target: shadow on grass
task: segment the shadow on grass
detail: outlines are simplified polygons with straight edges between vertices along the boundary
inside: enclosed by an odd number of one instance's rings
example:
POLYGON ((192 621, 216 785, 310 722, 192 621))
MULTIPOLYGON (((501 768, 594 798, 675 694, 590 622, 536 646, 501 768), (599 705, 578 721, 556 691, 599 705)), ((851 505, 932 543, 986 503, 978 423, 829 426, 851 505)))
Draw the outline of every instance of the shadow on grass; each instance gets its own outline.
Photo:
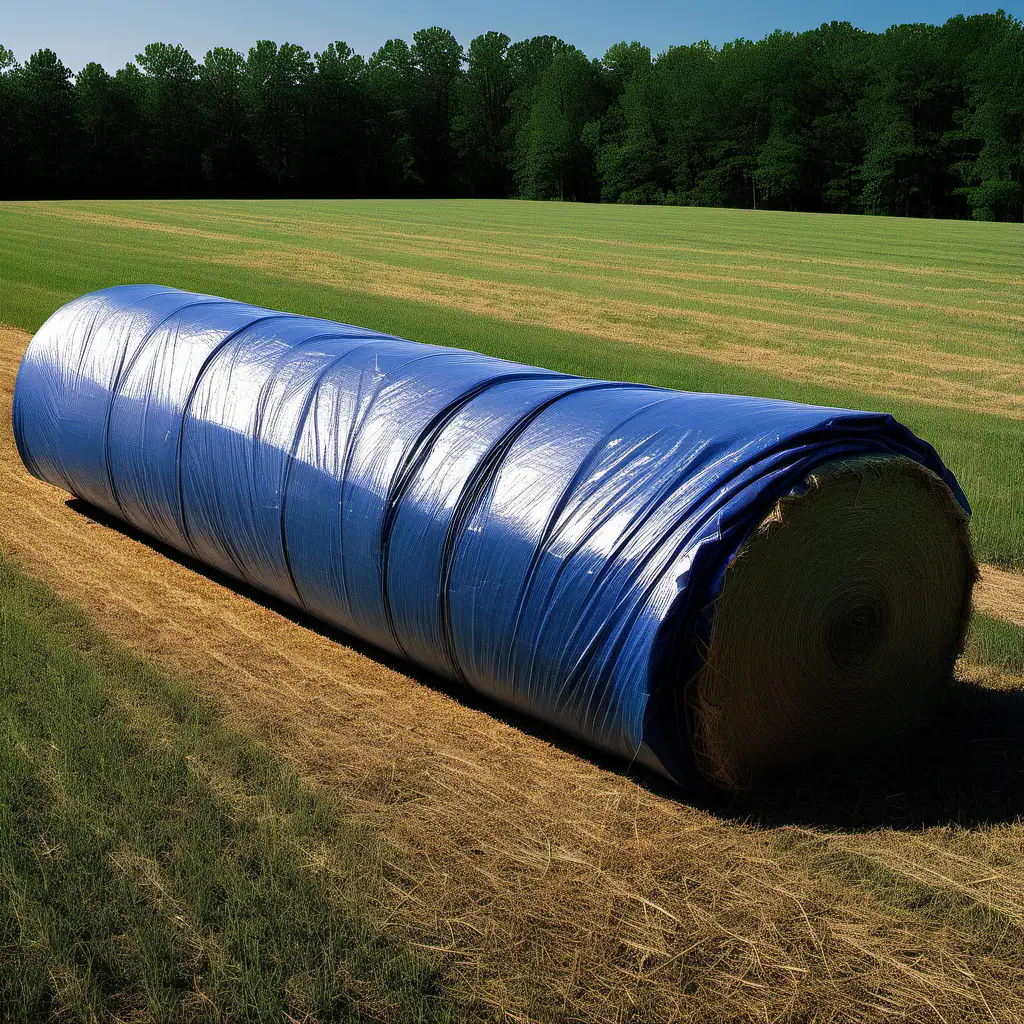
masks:
POLYGON ((766 828, 794 825, 861 832, 882 827, 914 831, 934 825, 957 825, 968 828, 1011 822, 1024 814, 1024 689, 1000 690, 961 680, 954 685, 941 709, 919 729, 883 747, 830 763, 818 763, 751 794, 726 799, 700 783, 684 790, 658 775, 595 750, 556 729, 477 694, 465 686, 427 672, 349 634, 336 630, 290 605, 179 552, 83 500, 72 497, 66 506, 90 520, 130 537, 186 567, 323 636, 328 637, 435 690, 603 768, 627 776, 654 794, 706 810, 720 817, 766 828))
POLYGON ((883 827, 913 831, 936 825, 957 825, 968 828, 1012 822, 1024 813, 1024 690, 999 690, 960 680, 954 684, 940 710, 920 728, 878 749, 869 750, 849 761, 819 764, 787 779, 769 793, 747 794, 718 809, 719 813, 763 827, 798 825, 858 832, 883 827))

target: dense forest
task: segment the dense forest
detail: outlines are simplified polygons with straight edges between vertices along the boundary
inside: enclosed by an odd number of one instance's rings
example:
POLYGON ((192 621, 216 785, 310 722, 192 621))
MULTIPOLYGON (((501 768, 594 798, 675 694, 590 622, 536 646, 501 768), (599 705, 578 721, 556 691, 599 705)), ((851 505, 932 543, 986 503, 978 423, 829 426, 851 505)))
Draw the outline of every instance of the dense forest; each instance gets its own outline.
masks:
POLYGON ((415 32, 412 42, 390 39, 367 60, 339 41, 312 55, 298 45, 261 40, 245 54, 218 46, 199 62, 181 46, 155 42, 114 75, 92 62, 74 75, 50 49, 39 50, 22 63, 0 46, 0 198, 258 196, 503 197, 856 212, 1021 221, 1024 210, 1024 24, 1001 12, 952 19, 943 25, 900 24, 879 35, 837 21, 803 33, 776 32, 759 41, 674 46, 657 56, 639 42, 615 44, 598 61, 556 37, 540 36, 514 43, 500 31, 482 34, 464 49, 449 31, 435 27, 415 32))

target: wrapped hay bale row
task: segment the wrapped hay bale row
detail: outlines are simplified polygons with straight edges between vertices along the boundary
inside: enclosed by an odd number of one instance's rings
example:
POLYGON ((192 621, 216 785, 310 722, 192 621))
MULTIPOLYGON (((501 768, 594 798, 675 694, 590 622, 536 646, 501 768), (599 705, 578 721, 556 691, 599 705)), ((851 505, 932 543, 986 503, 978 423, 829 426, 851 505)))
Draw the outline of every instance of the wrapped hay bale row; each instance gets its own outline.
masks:
POLYGON ((567 731, 602 749, 684 781, 700 773, 725 788, 743 789, 780 767, 896 731, 923 714, 947 681, 963 640, 974 576, 964 495, 933 449, 887 415, 584 379, 455 349, 422 345, 355 327, 157 286, 124 286, 84 296, 59 310, 33 338, 19 372, 14 401, 15 439, 28 470, 168 544, 373 644, 567 731))

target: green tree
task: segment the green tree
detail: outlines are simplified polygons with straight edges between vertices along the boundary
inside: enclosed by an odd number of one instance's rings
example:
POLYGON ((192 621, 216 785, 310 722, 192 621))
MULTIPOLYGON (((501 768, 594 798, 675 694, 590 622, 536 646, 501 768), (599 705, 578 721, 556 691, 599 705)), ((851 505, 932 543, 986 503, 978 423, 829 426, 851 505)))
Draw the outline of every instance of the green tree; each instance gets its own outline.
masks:
POLYGON ((453 134, 463 182, 472 196, 506 196, 512 184, 509 169, 511 151, 508 127, 511 116, 509 102, 513 87, 513 76, 507 55, 511 40, 506 34, 491 31, 472 39, 467 52, 467 69, 459 84, 456 115, 453 120, 453 134))
POLYGON ((986 46, 976 48, 969 63, 968 80, 972 103, 965 120, 967 129, 978 144, 977 156, 964 170, 969 186, 964 190, 976 219, 1021 219, 1024 200, 1024 50, 1024 24, 1013 18, 1006 17, 994 30, 998 37, 986 46))
POLYGON ((458 83, 462 73, 463 52, 461 46, 450 31, 436 26, 415 32, 410 54, 414 71, 411 112, 411 130, 417 174, 429 195, 450 195, 456 179, 453 131, 458 83))
POLYGON ((146 162, 149 180, 158 194, 173 196, 193 195, 202 188, 202 130, 197 117, 198 97, 198 68, 192 55, 181 44, 149 43, 136 59, 145 77, 144 104, 149 129, 146 162))
POLYGON ((508 47, 507 64, 511 80, 508 102, 508 121, 505 127, 505 146, 508 157, 510 171, 514 172, 518 161, 519 142, 530 118, 538 85, 557 55, 573 48, 556 36, 543 35, 516 42, 508 47))
POLYGON ((774 105, 771 130, 758 155, 757 164, 753 177, 761 198, 762 206, 767 207, 783 204, 793 210, 804 189, 806 169, 809 159, 808 142, 796 108, 778 99, 774 105))
POLYGON ((263 186, 276 194, 286 194, 302 186, 307 164, 305 145, 307 133, 309 86, 314 70, 309 52, 293 43, 277 44, 269 40, 260 40, 248 51, 243 79, 243 91, 246 102, 250 143, 256 152, 263 186))
POLYGON ((411 48, 403 39, 390 39, 372 55, 367 65, 365 78, 368 101, 376 116, 372 143, 377 162, 377 181, 385 186, 391 194, 408 194, 417 190, 422 183, 416 167, 412 129, 414 110, 415 69, 411 48))
POLYGON ((605 82, 614 101, 600 120, 589 123, 584 130, 584 140, 593 152, 603 201, 637 203, 665 202, 668 185, 665 126, 659 115, 662 105, 661 81, 652 64, 650 50, 641 44, 621 42, 610 47, 602 59, 605 82))
POLYGON ((808 204, 814 155, 811 123, 814 115, 815 98, 808 88, 809 55, 806 36, 775 31, 758 46, 756 72, 761 84, 754 94, 759 114, 768 111, 768 118, 759 117, 754 142, 757 149, 756 163, 751 174, 751 202, 756 198, 758 207, 795 209, 808 204))
POLYGON ((373 160, 370 125, 371 119, 363 78, 366 68, 365 60, 343 41, 336 41, 314 56, 315 72, 310 83, 309 117, 311 130, 307 150, 310 167, 309 186, 318 195, 361 195, 372 186, 372 178, 367 178, 367 171, 373 160))
POLYGON ((248 131, 245 83, 245 60, 241 53, 229 48, 217 47, 207 52, 198 70, 199 92, 199 108, 204 142, 202 159, 203 173, 210 189, 216 195, 231 195, 244 194, 250 190, 256 157, 248 131))
POLYGON ((77 165, 75 157, 79 142, 79 125, 76 117, 71 72, 50 49, 42 49, 31 55, 27 61, 11 70, 8 95, 14 109, 13 125, 14 147, 10 152, 18 154, 20 181, 15 187, 23 194, 44 197, 53 197, 72 192, 77 184, 77 165))
POLYGON ((114 159, 122 158, 112 186, 116 193, 108 189, 108 194, 149 195, 154 191, 147 174, 145 156, 151 149, 150 138, 154 129, 147 116, 147 80, 136 64, 129 63, 115 73, 110 84, 113 119, 113 133, 114 159))
POLYGON ((963 211, 964 207, 956 197, 963 180, 957 169, 963 158, 962 145, 966 98, 966 69, 976 30, 984 26, 972 20, 954 19, 945 26, 915 25, 894 26, 873 41, 869 54, 871 80, 857 113, 866 132, 867 146, 860 174, 863 205, 872 212, 932 216, 963 211))
POLYGON ((770 131, 772 103, 772 73, 768 56, 771 37, 759 44, 741 39, 724 45, 714 57, 713 85, 706 100, 698 105, 698 119, 693 123, 697 131, 694 141, 698 149, 697 172, 688 194, 691 201, 708 206, 756 206, 756 183, 754 178, 760 151, 770 131))
MULTIPOLYGON (((721 117, 717 78, 719 53, 705 41, 689 46, 670 48, 659 58, 654 67, 651 105, 648 113, 638 112, 641 117, 649 115, 652 133, 664 139, 665 172, 670 192, 681 203, 700 203, 713 160, 712 153, 717 144, 717 127, 721 117)), ((704 201, 724 201, 725 196, 703 194, 704 201)))
POLYGON ((552 64, 556 56, 576 48, 557 37, 549 35, 540 35, 517 42, 510 46, 508 52, 508 62, 513 81, 513 90, 533 89, 543 74, 552 64))
MULTIPOLYGON (((7 154, 15 151, 18 118, 18 110, 12 76, 9 71, 15 64, 15 57, 12 51, 0 44, 0 149, 7 154)), ((0 196, 14 194, 17 180, 15 176, 15 161, 5 160, 0 165, 0 196)))
POLYGON ((857 116, 859 102, 867 87, 868 73, 867 52, 872 36, 846 22, 831 22, 801 36, 806 63, 804 96, 808 111, 808 159, 806 208, 854 212, 858 209, 860 186, 858 173, 866 148, 866 134, 862 123, 857 116))
POLYGON ((130 196, 140 183, 141 166, 139 136, 141 113, 137 99, 140 92, 126 96, 119 87, 122 83, 96 63, 88 63, 75 78, 75 110, 79 126, 78 164, 81 169, 79 181, 83 196, 130 196))
POLYGON ((603 57, 601 62, 611 83, 613 96, 620 96, 636 74, 649 72, 651 65, 651 53, 650 48, 636 41, 630 42, 621 41, 609 47, 603 57))
POLYGON ((604 106, 604 97, 598 70, 580 50, 567 49, 554 57, 549 68, 542 74, 536 88, 530 115, 517 141, 517 177, 523 194, 529 198, 542 199, 558 198, 583 200, 596 198, 596 178, 592 148, 583 137, 586 124, 600 116, 604 106))

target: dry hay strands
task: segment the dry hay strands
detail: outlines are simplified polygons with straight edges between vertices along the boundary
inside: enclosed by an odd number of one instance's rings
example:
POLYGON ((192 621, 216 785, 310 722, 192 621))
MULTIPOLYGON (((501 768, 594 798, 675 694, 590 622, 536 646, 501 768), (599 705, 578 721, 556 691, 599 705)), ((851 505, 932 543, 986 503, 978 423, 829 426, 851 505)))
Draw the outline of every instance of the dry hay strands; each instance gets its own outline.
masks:
POLYGON ((895 456, 871 456, 827 462, 808 475, 803 492, 783 497, 749 537, 725 573, 705 662, 687 691, 695 759, 700 771, 720 787, 737 792, 822 754, 843 754, 893 736, 924 718, 937 704, 953 675, 953 664, 963 648, 977 568, 972 554, 967 516, 943 480, 911 459, 895 456))

